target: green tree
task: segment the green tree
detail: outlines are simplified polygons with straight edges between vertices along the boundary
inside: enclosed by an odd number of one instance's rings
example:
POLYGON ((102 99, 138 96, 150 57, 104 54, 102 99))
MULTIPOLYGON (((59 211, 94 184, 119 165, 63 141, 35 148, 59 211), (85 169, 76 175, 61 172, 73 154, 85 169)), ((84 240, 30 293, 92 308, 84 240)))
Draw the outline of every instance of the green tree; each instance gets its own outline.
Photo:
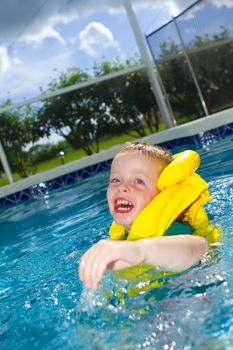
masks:
MULTIPOLYGON (((92 85, 92 86, 77 90, 46 100, 39 112, 39 117, 41 124, 43 124, 47 133, 51 133, 53 131, 64 138, 74 149, 83 148, 88 155, 99 151, 99 142, 101 137, 107 133, 109 125, 111 124, 111 119, 102 100, 96 92, 96 85, 92 85)), ((57 83, 53 83, 52 89, 60 88, 84 81, 90 78, 87 74, 78 69, 72 68, 66 73, 62 73, 57 83)))
MULTIPOLYGON (((146 136, 146 128, 149 128, 151 133, 158 130, 158 109, 147 77, 144 70, 140 70, 130 73, 129 73, 101 84, 100 93, 104 98, 103 103, 107 104, 109 112, 112 118, 115 132, 132 134, 140 136, 146 136)), ((96 68, 97 76, 101 76, 134 66, 141 62, 136 58, 133 60, 128 60, 123 64, 118 61, 114 62, 104 61, 96 68)))
MULTIPOLYGON (((195 39, 188 44, 187 51, 207 106, 210 112, 226 104, 232 103, 232 96, 231 92, 233 87, 231 77, 233 73, 232 64, 233 54, 232 45, 230 41, 231 37, 231 32, 222 26, 220 32, 211 35, 196 36, 195 39)), ((204 112, 201 103, 196 87, 194 83, 186 60, 179 46, 172 39, 162 43, 160 47, 160 60, 158 65, 161 76, 172 107, 178 121, 183 116, 189 116, 190 119, 195 119, 203 116, 204 112)))
POLYGON ((35 171, 29 164, 28 160, 28 156, 25 147, 31 142, 39 141, 37 140, 42 136, 40 129, 34 122, 34 117, 33 119, 34 112, 31 106, 26 106, 26 107, 1 114, 0 117, 0 138, 9 160, 9 162, 13 170, 16 170, 22 177, 26 177, 35 171))

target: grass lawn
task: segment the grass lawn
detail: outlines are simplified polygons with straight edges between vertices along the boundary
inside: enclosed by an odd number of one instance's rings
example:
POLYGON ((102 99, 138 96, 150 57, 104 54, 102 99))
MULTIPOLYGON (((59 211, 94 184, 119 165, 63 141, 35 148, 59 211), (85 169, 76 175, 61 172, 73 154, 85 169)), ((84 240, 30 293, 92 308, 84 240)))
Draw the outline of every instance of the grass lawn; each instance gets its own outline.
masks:
MULTIPOLYGON (((0 187, 3 186, 7 185, 9 184, 8 180, 6 176, 4 176, 0 178, 0 187)), ((20 175, 17 173, 13 173, 12 175, 15 182, 21 179, 20 175)))
MULTIPOLYGON (((120 135, 122 136, 112 138, 110 139, 103 140, 100 144, 100 150, 108 149, 109 148, 117 144, 123 143, 131 139, 133 139, 136 137, 131 137, 127 135, 120 135)), ((61 165, 61 161, 57 158, 58 159, 53 159, 39 164, 37 167, 37 172, 42 172, 46 170, 48 170, 61 165)), ((75 150, 66 154, 64 160, 65 158, 65 163, 68 163, 81 158, 87 156, 84 150, 75 150)))
MULTIPOLYGON (((131 136, 123 134, 119 136, 106 139, 103 139, 100 143, 100 150, 104 150, 109 148, 115 145, 120 144, 134 139, 139 136, 137 135, 131 136)), ((55 158, 48 161, 44 162, 41 163, 36 166, 36 173, 39 173, 48 170, 52 169, 61 165, 61 162, 59 158, 55 158)), ((64 155, 66 156, 65 157, 65 163, 68 163, 86 156, 86 153, 82 150, 74 150, 64 155)), ((7 176, 3 176, 5 177, 0 178, 0 186, 4 186, 8 184, 7 176)), ((13 177, 14 181, 17 181, 21 179, 20 175, 17 173, 13 173, 13 177)), ((159 128, 159 132, 165 128, 163 124, 160 124, 159 128)), ((149 131, 146 133, 149 135, 149 131)))

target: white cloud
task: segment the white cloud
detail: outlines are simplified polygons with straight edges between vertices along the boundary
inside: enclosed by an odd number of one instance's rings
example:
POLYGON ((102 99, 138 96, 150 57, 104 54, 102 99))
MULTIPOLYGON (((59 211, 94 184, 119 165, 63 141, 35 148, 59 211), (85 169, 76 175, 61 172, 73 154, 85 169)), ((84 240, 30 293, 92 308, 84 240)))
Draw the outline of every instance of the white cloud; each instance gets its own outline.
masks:
POLYGON ((19 64, 20 62, 16 55, 18 54, 15 51, 12 57, 9 56, 9 55, 6 47, 2 46, 0 46, 0 73, 6 73, 11 70, 13 65, 19 64))
MULTIPOLYGON (((168 0, 164 1, 158 0, 130 0, 134 11, 139 14, 141 9, 150 10, 158 10, 159 14, 161 10, 167 14, 167 18, 171 19, 171 16, 175 16, 177 15, 186 8, 190 6, 194 1, 195 0, 168 0)), ((110 2, 106 3, 106 7, 108 12, 113 15, 117 15, 121 14, 124 10, 123 3, 119 7, 119 2, 110 1, 110 2)), ((232 1, 230 0, 222 0, 225 1, 232 1)), ((218 0, 212 0, 215 1, 220 1, 218 0)), ((103 3, 100 5, 103 6, 103 3)))
MULTIPOLYGON (((9 1, 0 1, 0 36, 2 45, 8 44, 12 41, 15 42, 20 41, 20 42, 40 44, 47 38, 53 38, 62 43, 64 42, 58 25, 67 24, 82 17, 88 16, 103 10, 115 16, 121 14, 124 10, 123 3, 118 0, 87 0, 83 1, 75 0, 52 0, 39 4, 37 0, 30 0, 26 5, 20 0, 13 0, 9 1)), ((158 0, 130 0, 136 12, 140 12, 141 8, 152 10, 156 9, 166 11, 168 15, 176 15, 185 8, 191 4, 194 0, 168 0, 164 1, 158 0)), ((221 0, 225 3, 230 3, 232 0, 221 0)), ((220 0, 211 0, 216 2, 220 0)))
POLYGON ((76 44, 77 40, 77 37, 75 36, 71 36, 70 38, 69 36, 68 42, 72 45, 76 44))
POLYGON ((38 0, 31 0, 26 4, 22 3, 22 0, 13 0, 9 1, 0 1, 0 34, 1 44, 5 46, 16 42, 20 42, 40 44, 45 38, 53 38, 61 42, 63 41, 59 26, 65 24, 71 23, 73 21, 85 16, 91 15, 97 11, 102 10, 108 11, 110 7, 117 7, 117 0, 98 0, 100 1, 92 0, 81 1, 77 0, 52 0, 38 3, 38 0))
POLYGON ((91 22, 79 33, 80 49, 82 50, 87 54, 94 57, 101 55, 103 53, 103 49, 111 48, 115 48, 119 51, 119 44, 117 40, 115 40, 113 35, 111 31, 101 23, 97 22, 91 22))
POLYGON ((191 5, 194 1, 195 0, 169 0, 163 1, 157 0, 143 0, 145 1, 137 0, 131 0, 131 3, 134 4, 134 7, 136 11, 140 11, 141 8, 149 9, 166 10, 168 17, 175 16, 177 15, 186 8, 191 5))
MULTIPOLYGON (((26 95, 25 97, 28 98, 38 95, 47 89, 48 79, 49 77, 50 83, 55 76, 56 76, 58 72, 67 70, 67 66, 71 60, 70 56, 70 52, 66 51, 60 53, 56 55, 56 61, 54 61, 54 57, 52 56, 46 59, 41 60, 33 62, 33 64, 29 64, 28 62, 23 62, 18 61, 17 70, 10 69, 4 74, 0 74, 0 99, 4 99, 19 96, 21 101, 24 91, 26 95), (7 85, 7 90, 5 88, 7 85)), ((16 60, 14 58, 13 62, 16 60)))
POLYGON ((27 33, 18 40, 27 44, 33 43, 38 44, 42 43, 44 39, 51 38, 53 38, 57 40, 62 44, 64 44, 64 40, 60 34, 55 30, 51 27, 45 27, 43 26, 41 30, 37 32, 32 33, 30 32, 27 33))
POLYGON ((198 12, 205 7, 205 3, 200 2, 191 9, 184 14, 182 15, 182 19, 184 20, 188 20, 192 19, 196 16, 196 12, 198 12))
POLYGON ((11 66, 11 62, 6 48, 2 46, 0 46, 0 72, 3 73, 7 72, 10 68, 11 66))
POLYGON ((214 5, 219 8, 223 6, 224 6, 228 8, 232 8, 233 6, 233 1, 231 0, 220 0, 222 1, 216 0, 210 0, 213 4, 214 5))

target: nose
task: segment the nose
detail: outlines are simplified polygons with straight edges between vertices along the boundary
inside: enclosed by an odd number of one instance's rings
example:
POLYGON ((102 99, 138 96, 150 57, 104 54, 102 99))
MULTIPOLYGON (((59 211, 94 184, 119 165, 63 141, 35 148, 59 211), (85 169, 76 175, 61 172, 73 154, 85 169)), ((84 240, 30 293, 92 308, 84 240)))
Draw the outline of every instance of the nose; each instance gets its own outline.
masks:
POLYGON ((123 192, 128 192, 129 190, 127 184, 122 182, 119 187, 119 190, 123 192))

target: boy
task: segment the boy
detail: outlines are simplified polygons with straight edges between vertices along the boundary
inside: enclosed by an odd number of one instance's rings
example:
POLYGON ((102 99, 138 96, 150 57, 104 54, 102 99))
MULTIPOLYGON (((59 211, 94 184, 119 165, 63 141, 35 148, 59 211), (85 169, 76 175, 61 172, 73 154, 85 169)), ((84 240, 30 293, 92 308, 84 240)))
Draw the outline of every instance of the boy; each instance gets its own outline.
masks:
MULTIPOLYGON (((176 236, 166 236, 166 231, 162 237, 140 239, 135 241, 121 240, 117 241, 113 240, 102 240, 96 244, 91 248, 82 256, 79 269, 79 275, 85 286, 94 290, 98 289, 99 283, 106 269, 119 270, 144 263, 155 266, 168 271, 178 272, 186 270, 199 261, 202 256, 209 251, 209 246, 205 238, 177 232, 176 236)), ((173 159, 168 152, 158 147, 145 142, 131 142, 126 144, 115 157, 112 163, 109 184, 107 194, 108 205, 111 214, 115 222, 123 226, 128 233, 133 223, 141 212, 160 192, 156 185, 158 179, 161 173, 164 169, 173 159)))

